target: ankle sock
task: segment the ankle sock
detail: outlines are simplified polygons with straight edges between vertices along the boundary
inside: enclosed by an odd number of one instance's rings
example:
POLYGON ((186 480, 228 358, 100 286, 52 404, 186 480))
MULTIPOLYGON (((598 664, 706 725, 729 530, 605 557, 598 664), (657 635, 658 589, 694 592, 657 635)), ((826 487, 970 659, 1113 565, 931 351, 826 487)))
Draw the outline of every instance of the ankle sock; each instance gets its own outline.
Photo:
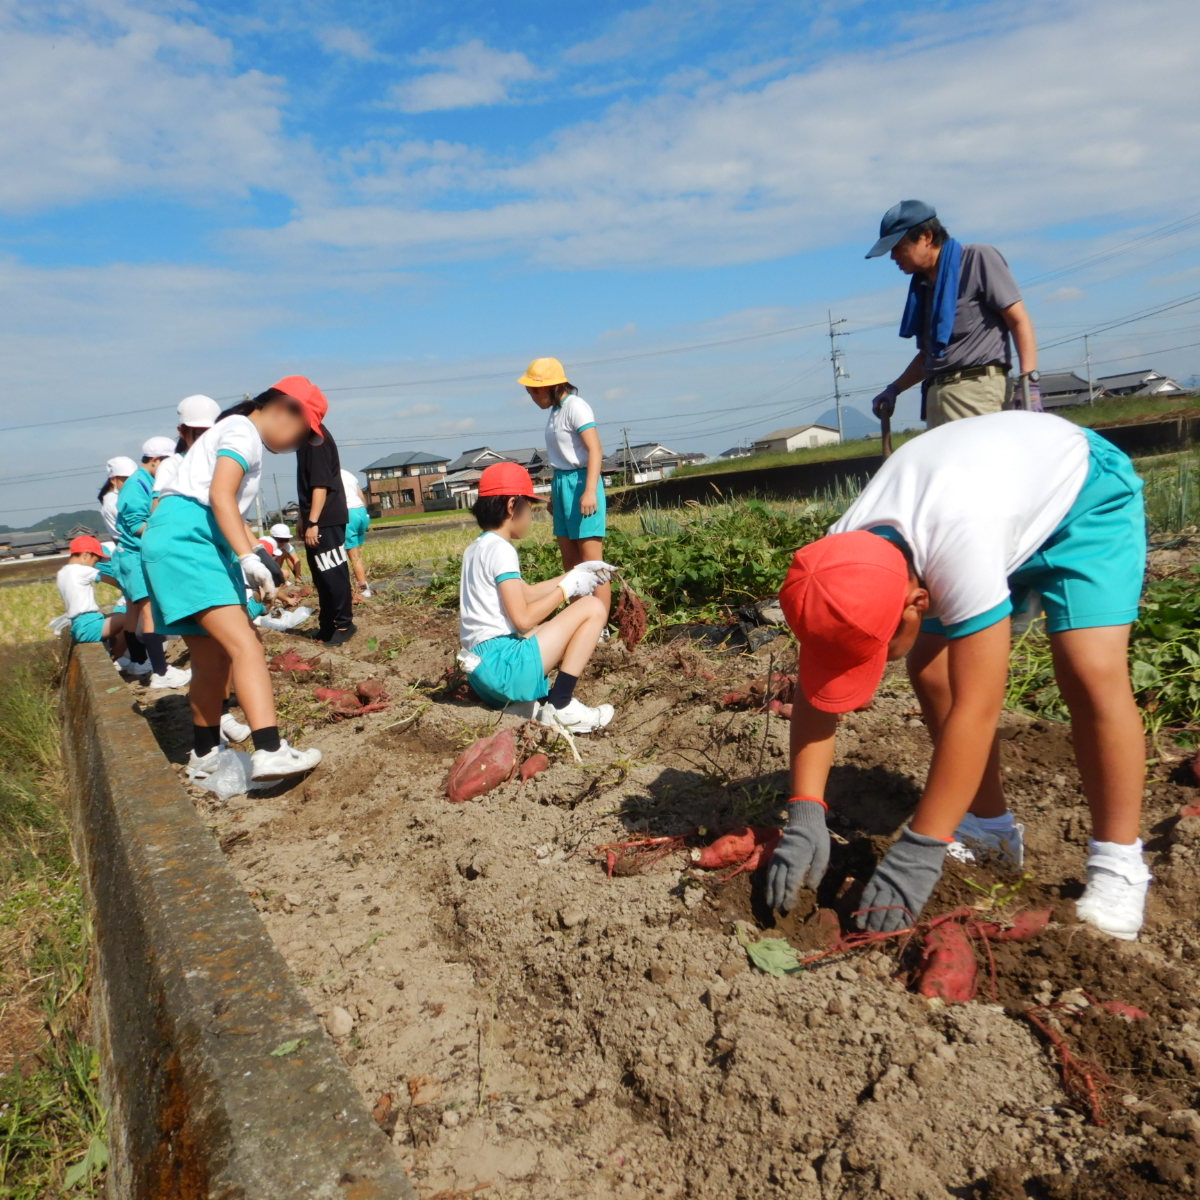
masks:
POLYGON ((278 751, 281 747, 281 741, 278 726, 272 726, 252 730, 251 735, 255 751, 263 750, 269 752, 278 751))
POLYGON ((203 757, 220 745, 220 725, 210 726, 193 725, 193 748, 197 757, 203 757))
POLYGON ((137 634, 126 632, 127 653, 131 663, 141 664, 147 661, 147 652, 144 644, 137 634))
POLYGON ((986 818, 975 818, 980 828, 989 832, 1007 832, 1015 829, 1016 823, 1012 813, 1007 812, 999 816, 986 818))
POLYGON ((153 670, 154 674, 159 675, 165 673, 167 666, 165 655, 165 636, 155 633, 144 633, 140 635, 153 670))
POLYGON ((1131 844, 1126 844, 1089 840, 1089 855, 1102 855, 1131 862, 1142 863, 1143 843, 1140 838, 1131 844))
POLYGON ((554 708, 559 709, 563 708, 571 702, 578 677, 560 670, 557 675, 549 693, 548 701, 554 708))

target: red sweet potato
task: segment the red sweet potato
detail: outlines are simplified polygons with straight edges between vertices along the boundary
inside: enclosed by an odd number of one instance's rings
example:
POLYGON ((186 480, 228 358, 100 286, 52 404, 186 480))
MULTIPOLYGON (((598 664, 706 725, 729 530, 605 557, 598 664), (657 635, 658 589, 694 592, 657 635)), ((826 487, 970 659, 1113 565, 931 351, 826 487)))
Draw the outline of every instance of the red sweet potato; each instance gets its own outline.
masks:
POLYGON ((1098 1006, 1105 1011, 1119 1016, 1132 1023, 1134 1021, 1148 1019, 1149 1014, 1137 1007, 1121 1001, 1113 1000, 1099 1002, 1098 1006))
POLYGON ((742 827, 716 839, 708 846, 692 852, 693 865, 702 869, 718 869, 732 866, 753 870, 773 853, 782 835, 782 831, 774 827, 742 827))
POLYGON ((917 990, 921 995, 939 998, 946 1002, 965 1002, 972 999, 976 992, 978 967, 974 951, 964 927, 956 921, 948 921, 933 928, 927 935, 917 977, 917 990))
POLYGON ((1181 819, 1183 818, 1200 816, 1200 804, 1186 804, 1179 807, 1178 815, 1181 819))
POLYGON ((991 922, 974 923, 971 927, 972 931, 995 941, 1020 941, 1029 939, 1046 930, 1051 918, 1051 909, 1028 910, 1017 915, 1009 926, 1004 926, 991 922))
POLYGON ((269 670, 277 672, 311 671, 313 667, 313 661, 303 659, 294 648, 290 648, 270 658, 268 665, 269 670))
POLYGON ((541 753, 537 753, 530 756, 520 765, 520 779, 523 784, 549 767, 551 763, 547 755, 541 753))
POLYGON ((383 683, 376 679, 368 679, 357 683, 356 688, 356 694, 360 701, 365 705, 377 703, 387 699, 386 689, 383 683))
POLYGON ((461 753, 450 768, 446 782, 446 797, 453 802, 463 802, 483 795, 514 776, 517 769, 517 747, 514 730, 507 729, 490 736, 479 739, 461 753))

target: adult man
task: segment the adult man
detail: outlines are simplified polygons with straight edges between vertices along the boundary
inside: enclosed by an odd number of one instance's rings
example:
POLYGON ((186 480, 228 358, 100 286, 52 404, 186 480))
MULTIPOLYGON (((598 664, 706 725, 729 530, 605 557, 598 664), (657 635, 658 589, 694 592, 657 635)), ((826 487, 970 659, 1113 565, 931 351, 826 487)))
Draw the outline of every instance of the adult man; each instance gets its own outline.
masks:
POLYGON ((881 222, 879 238, 866 257, 888 255, 912 279, 899 335, 916 338, 918 351, 902 374, 871 402, 876 417, 891 416, 898 394, 918 383, 922 384, 922 417, 930 428, 964 417, 983 415, 1008 407, 1041 409, 1036 339, 1032 323, 1006 261, 996 248, 986 245, 961 245, 944 229, 933 207, 919 200, 903 200, 886 212, 881 222), (1010 336, 1016 347, 1021 373, 1015 389, 1009 375, 1012 364, 1010 336))
POLYGON ((315 446, 306 443, 297 450, 298 531, 304 538, 307 559, 319 601, 319 625, 317 639, 334 648, 348 642, 357 630, 353 622, 352 592, 346 551, 344 547, 348 514, 340 467, 340 458, 334 438, 322 427, 323 441, 315 446))

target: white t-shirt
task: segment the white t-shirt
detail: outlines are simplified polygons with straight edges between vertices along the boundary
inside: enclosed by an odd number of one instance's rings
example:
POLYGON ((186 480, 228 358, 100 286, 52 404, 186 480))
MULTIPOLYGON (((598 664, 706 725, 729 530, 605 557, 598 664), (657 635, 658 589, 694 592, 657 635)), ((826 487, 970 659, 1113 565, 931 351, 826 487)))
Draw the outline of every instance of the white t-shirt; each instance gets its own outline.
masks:
POLYGON ((836 533, 891 525, 910 547, 917 573, 931 594, 930 616, 938 617, 952 636, 975 631, 952 628, 988 614, 1009 598, 1008 577, 1052 536, 1081 492, 1091 464, 1087 436, 1080 427, 1053 415, 1020 410, 956 420, 916 437, 892 455, 830 532, 836 533))
POLYGON ((111 539, 117 539, 117 510, 119 493, 115 488, 106 493, 101 500, 101 515, 111 539))
POLYGON ((365 507, 360 495, 360 485, 356 475, 343 467, 341 474, 346 500, 347 510, 365 507))
POLYGON ((100 573, 93 567, 86 566, 80 563, 68 563, 59 570, 56 577, 57 586, 67 617, 72 620, 83 613, 99 611, 94 595, 94 584, 101 579, 100 573))
POLYGON ((557 470, 574 470, 587 465, 588 452, 581 436, 582 432, 597 425, 592 408, 580 396, 572 394, 565 397, 560 405, 549 410, 546 431, 546 443, 550 465, 557 470))
POLYGON ((244 473, 237 494, 238 507, 243 516, 249 512, 259 491, 264 447, 255 425, 248 417, 233 415, 217 423, 199 437, 185 456, 181 457, 179 467, 169 485, 161 490, 162 495, 180 495, 192 498, 210 507, 210 491, 217 458, 223 456, 232 457, 244 467, 244 473))
POLYGON ((460 644, 468 650, 491 638, 518 633, 504 608, 498 585, 505 580, 522 577, 516 546, 493 531, 485 531, 464 551, 460 583, 460 644))
POLYGON ((183 454, 176 453, 160 462, 155 476, 154 493, 158 497, 165 493, 169 485, 173 482, 177 475, 184 456, 183 454))

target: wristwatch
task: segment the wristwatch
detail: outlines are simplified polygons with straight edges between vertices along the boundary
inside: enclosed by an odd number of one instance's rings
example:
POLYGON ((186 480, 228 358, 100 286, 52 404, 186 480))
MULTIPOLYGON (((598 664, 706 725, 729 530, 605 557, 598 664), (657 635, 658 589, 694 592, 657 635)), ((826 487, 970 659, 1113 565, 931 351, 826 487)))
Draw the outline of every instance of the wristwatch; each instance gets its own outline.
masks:
POLYGON ((1040 372, 1036 369, 1025 373, 1022 377, 1026 379, 1030 382, 1036 384, 1040 383, 1040 372))

